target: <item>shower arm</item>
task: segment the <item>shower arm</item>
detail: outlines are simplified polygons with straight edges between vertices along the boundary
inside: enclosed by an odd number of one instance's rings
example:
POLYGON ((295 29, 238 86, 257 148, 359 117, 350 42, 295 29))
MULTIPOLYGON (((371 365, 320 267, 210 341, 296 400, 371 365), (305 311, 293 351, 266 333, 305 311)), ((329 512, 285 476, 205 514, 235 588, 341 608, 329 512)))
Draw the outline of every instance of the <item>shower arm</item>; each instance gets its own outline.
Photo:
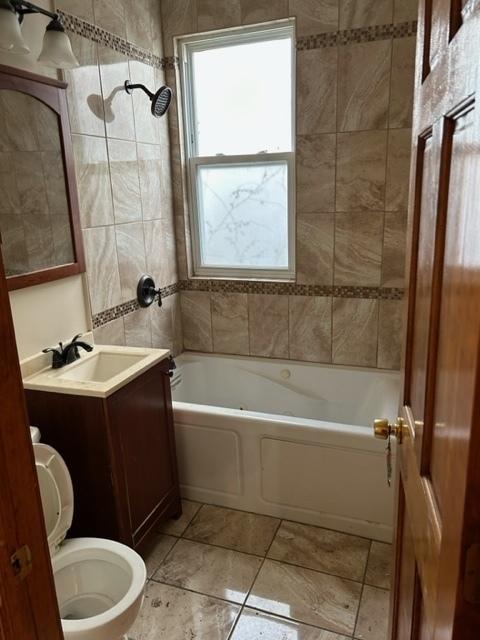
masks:
POLYGON ((125 91, 129 94, 135 89, 140 89, 146 93, 152 101, 155 96, 155 94, 150 91, 142 84, 131 84, 128 80, 126 81, 125 82, 125 91))

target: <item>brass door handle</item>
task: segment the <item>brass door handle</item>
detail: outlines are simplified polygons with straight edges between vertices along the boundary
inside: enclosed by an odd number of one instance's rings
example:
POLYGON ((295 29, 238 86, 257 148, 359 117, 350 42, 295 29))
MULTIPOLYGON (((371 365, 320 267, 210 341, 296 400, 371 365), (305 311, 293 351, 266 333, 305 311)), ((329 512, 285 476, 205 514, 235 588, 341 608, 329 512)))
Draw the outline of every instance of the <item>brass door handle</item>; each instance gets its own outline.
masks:
POLYGON ((389 423, 388 419, 378 419, 374 421, 374 434, 376 438, 386 440, 391 436, 396 437, 400 445, 402 443, 404 426, 404 422, 403 418, 399 417, 393 425, 389 423))

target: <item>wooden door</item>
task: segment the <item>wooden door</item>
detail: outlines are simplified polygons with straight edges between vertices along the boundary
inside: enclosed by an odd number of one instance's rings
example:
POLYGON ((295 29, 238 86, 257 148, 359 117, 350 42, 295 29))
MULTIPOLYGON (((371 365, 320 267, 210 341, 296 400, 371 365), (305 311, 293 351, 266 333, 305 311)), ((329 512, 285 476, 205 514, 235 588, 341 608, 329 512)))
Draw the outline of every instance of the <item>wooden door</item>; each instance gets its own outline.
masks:
POLYGON ((420 4, 409 221, 410 248, 407 329, 401 433, 403 437, 398 449, 397 517, 395 548, 396 552, 392 609, 392 640, 466 640, 480 638, 480 0, 421 0, 420 4))
POLYGON ((34 460, 26 414, 23 391, 6 283, 0 251, 0 638, 7 640, 59 640, 63 638, 55 592, 34 460), (12 556, 17 553, 17 562, 12 565, 12 556))

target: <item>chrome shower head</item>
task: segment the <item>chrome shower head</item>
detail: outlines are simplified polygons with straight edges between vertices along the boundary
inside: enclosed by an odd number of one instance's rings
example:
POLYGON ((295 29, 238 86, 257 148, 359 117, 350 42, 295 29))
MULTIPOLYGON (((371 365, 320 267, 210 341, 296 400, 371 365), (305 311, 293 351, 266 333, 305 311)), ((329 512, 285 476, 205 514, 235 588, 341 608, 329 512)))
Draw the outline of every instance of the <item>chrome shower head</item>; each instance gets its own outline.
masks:
POLYGON ((166 86, 162 86, 159 90, 154 93, 150 92, 143 84, 131 84, 129 80, 126 80, 124 85, 126 93, 130 94, 135 89, 140 89, 147 94, 151 101, 151 112, 154 117, 162 117, 167 111, 170 105, 173 94, 172 90, 166 86))

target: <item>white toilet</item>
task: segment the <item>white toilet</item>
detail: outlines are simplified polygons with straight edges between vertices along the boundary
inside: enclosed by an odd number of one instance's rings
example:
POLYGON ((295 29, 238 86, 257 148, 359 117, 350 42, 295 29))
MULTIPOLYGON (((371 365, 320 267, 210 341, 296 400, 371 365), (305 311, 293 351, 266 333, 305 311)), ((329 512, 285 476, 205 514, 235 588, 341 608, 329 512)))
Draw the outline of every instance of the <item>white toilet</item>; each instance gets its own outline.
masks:
POLYGON ((65 539, 73 519, 73 489, 68 468, 59 453, 49 446, 38 442, 39 433, 32 430, 33 445, 57 596, 65 640, 119 640, 124 638, 134 622, 141 608, 146 580, 146 568, 143 559, 134 551, 125 545, 109 540, 90 538, 65 539))

